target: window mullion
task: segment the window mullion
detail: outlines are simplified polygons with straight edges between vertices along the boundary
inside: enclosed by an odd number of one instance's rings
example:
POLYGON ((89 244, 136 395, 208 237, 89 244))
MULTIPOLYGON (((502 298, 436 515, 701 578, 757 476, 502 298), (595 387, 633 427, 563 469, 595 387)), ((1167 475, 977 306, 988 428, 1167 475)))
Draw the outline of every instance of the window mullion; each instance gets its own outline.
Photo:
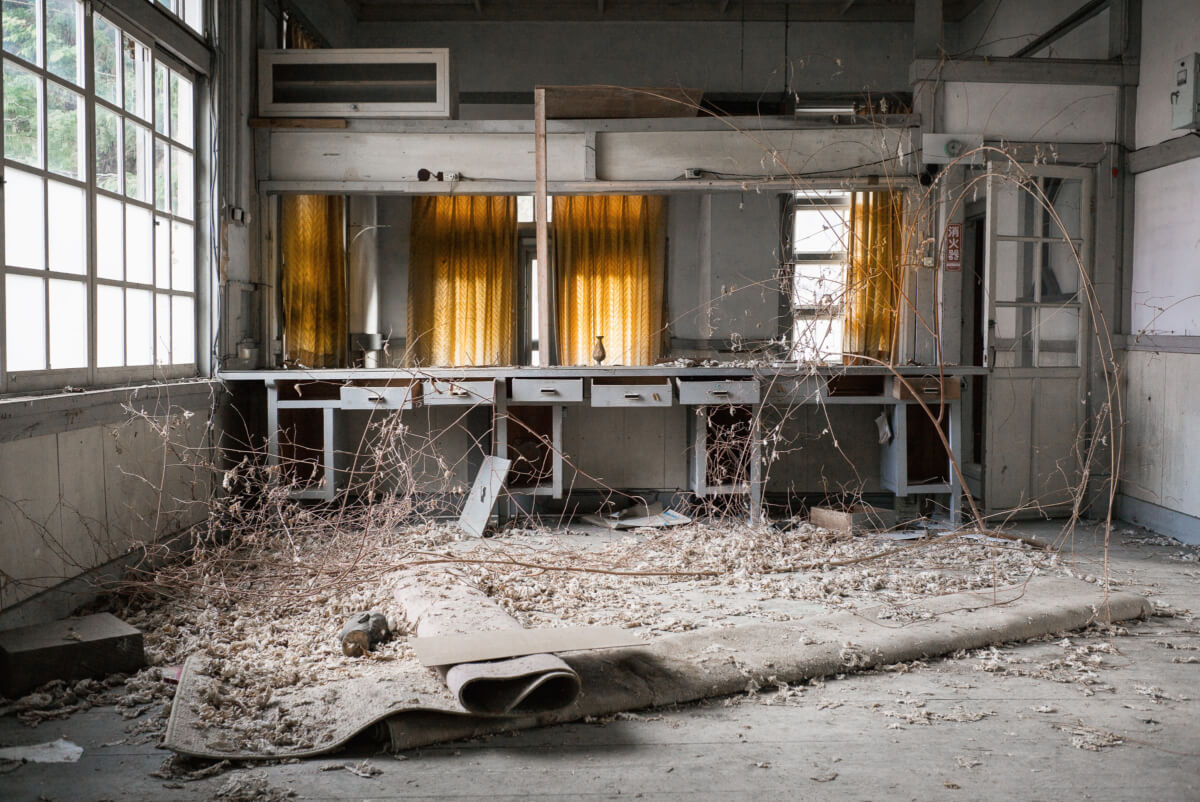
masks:
POLYGON ((79 55, 84 60, 85 150, 85 168, 87 232, 87 268, 86 273, 88 321, 88 384, 93 385, 97 384, 98 340, 98 315, 97 292, 96 176, 97 162, 96 134, 95 55, 93 11, 90 3, 85 5, 83 31, 83 53, 79 55))

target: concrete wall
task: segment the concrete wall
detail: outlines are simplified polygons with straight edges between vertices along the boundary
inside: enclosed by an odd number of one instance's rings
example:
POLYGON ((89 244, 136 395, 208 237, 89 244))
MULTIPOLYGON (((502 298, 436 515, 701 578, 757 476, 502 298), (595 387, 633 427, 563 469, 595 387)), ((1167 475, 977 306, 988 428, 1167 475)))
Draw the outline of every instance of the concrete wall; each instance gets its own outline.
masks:
POLYGON ((79 404, 49 404, 45 399, 1 402, 0 468, 0 609, 7 608, 36 594, 126 554, 134 545, 174 535, 205 516, 213 475, 195 463, 209 459, 207 432, 212 407, 209 384, 129 391, 103 391, 85 396, 79 404), (120 408, 125 404, 150 417, 143 417, 120 408))
MULTIPOLYGON (((1135 188, 1131 329, 1134 349, 1145 348, 1145 336, 1168 335, 1171 339, 1156 350, 1129 350, 1124 361, 1126 400, 1125 470, 1120 488, 1129 517, 1200 543, 1200 473, 1195 456, 1200 445, 1200 408, 1195 401, 1195 389, 1200 379, 1200 300, 1200 158, 1136 175, 1135 188)), ((1200 50, 1200 22, 1194 2, 1186 0, 1155 0, 1143 3, 1140 81, 1137 94, 1137 147, 1148 147, 1188 133, 1171 129, 1169 96, 1174 76, 1173 61, 1184 54, 1200 50)))

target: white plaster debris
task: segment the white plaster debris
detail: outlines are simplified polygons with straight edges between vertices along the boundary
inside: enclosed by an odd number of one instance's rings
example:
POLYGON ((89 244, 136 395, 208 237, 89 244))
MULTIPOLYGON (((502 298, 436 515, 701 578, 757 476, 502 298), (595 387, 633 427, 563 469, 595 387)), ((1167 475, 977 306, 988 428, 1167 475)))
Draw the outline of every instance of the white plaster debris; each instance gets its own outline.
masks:
POLYGON ((0 761, 9 761, 43 763, 73 763, 78 761, 84 752, 83 748, 64 738, 60 738, 54 741, 32 745, 0 748, 0 761))

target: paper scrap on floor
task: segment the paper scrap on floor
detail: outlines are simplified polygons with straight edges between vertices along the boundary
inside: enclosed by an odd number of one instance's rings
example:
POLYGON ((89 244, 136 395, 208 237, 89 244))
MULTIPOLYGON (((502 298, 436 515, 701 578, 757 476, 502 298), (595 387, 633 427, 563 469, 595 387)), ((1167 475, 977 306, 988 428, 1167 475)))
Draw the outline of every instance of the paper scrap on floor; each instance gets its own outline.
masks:
POLYGON ((78 761, 84 752, 83 748, 65 739, 61 738, 55 741, 26 746, 11 747, 0 749, 0 762, 5 760, 40 763, 73 763, 78 761))
POLYGON ((637 504, 624 510, 613 513, 587 514, 580 517, 586 522, 614 530, 625 530, 645 527, 658 528, 676 526, 691 523, 691 518, 673 510, 663 510, 661 503, 655 502, 649 505, 637 504))

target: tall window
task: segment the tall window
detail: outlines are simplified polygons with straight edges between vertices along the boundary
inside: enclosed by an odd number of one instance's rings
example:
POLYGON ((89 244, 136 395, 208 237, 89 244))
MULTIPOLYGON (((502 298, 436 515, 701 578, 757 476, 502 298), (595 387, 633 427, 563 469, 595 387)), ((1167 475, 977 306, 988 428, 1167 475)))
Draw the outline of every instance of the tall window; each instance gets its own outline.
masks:
POLYGON ((71 383, 106 383, 191 372, 196 361, 194 89, 192 78, 156 57, 147 45, 98 13, 89 15, 80 0, 3 0, 4 179, 3 346, 0 358, 4 390, 50 387, 71 383))
POLYGON ((791 213, 787 248, 791 286, 790 298, 792 310, 792 358, 808 362, 840 361, 843 349, 849 197, 840 193, 799 193, 790 199, 791 213))

